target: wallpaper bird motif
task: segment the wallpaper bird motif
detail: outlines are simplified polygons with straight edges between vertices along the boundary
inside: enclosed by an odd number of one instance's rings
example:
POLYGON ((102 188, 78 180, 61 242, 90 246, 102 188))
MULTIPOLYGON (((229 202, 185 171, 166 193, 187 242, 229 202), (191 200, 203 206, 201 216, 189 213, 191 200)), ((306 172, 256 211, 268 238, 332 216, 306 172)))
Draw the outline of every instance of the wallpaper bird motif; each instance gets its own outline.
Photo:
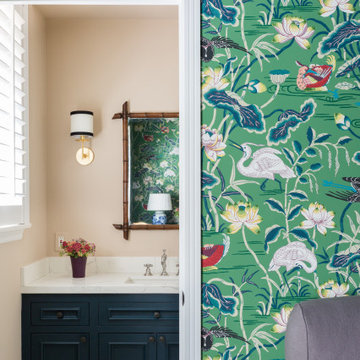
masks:
POLYGON ((202 342, 203 360, 284 360, 284 340, 288 318, 295 303, 308 299, 358 295, 360 288, 360 131, 360 0, 202 0, 202 33, 201 46, 202 68, 202 219, 202 342))

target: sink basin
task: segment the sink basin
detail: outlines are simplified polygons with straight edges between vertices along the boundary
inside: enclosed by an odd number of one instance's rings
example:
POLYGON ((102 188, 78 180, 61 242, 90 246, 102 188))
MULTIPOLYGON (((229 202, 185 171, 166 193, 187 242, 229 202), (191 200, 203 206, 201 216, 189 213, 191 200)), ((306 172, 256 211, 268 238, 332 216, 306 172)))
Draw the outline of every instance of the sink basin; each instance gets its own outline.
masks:
POLYGON ((127 278, 125 282, 127 284, 145 285, 148 286, 177 286, 178 284, 178 277, 176 276, 132 276, 128 278, 127 278))

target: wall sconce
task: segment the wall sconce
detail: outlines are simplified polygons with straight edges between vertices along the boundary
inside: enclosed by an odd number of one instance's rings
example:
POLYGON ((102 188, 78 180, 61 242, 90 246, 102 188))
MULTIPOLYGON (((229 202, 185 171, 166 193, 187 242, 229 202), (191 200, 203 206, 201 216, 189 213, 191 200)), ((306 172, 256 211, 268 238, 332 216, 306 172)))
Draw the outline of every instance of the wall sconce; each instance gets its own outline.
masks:
POLYGON ((94 159, 94 153, 90 147, 91 136, 93 138, 93 112, 80 110, 70 112, 71 122, 71 136, 74 136, 76 140, 81 142, 81 148, 77 151, 76 156, 77 162, 81 165, 89 165, 94 159), (89 145, 85 146, 88 141, 89 145))

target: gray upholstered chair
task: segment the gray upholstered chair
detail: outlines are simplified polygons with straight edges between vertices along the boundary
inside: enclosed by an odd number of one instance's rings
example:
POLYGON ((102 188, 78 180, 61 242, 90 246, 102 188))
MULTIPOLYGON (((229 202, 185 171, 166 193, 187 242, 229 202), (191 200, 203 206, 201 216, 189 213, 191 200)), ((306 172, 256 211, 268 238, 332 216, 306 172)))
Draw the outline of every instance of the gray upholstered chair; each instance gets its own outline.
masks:
POLYGON ((305 301, 295 305, 288 321, 285 342, 285 360, 360 360, 360 296, 353 296, 351 297, 341 297, 329 299, 320 299, 305 301))

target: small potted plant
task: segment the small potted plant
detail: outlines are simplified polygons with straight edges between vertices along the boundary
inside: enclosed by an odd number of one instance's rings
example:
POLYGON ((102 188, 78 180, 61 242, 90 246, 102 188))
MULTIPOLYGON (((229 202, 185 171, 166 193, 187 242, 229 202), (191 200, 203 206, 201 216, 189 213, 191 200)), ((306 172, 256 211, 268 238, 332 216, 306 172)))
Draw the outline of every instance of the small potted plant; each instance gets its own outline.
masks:
POLYGON ((73 278, 84 278, 85 276, 86 264, 87 260, 87 256, 91 254, 94 255, 96 250, 95 244, 87 242, 85 239, 80 238, 70 241, 64 241, 60 243, 61 252, 60 253, 61 256, 66 255, 70 256, 71 260, 73 278))

